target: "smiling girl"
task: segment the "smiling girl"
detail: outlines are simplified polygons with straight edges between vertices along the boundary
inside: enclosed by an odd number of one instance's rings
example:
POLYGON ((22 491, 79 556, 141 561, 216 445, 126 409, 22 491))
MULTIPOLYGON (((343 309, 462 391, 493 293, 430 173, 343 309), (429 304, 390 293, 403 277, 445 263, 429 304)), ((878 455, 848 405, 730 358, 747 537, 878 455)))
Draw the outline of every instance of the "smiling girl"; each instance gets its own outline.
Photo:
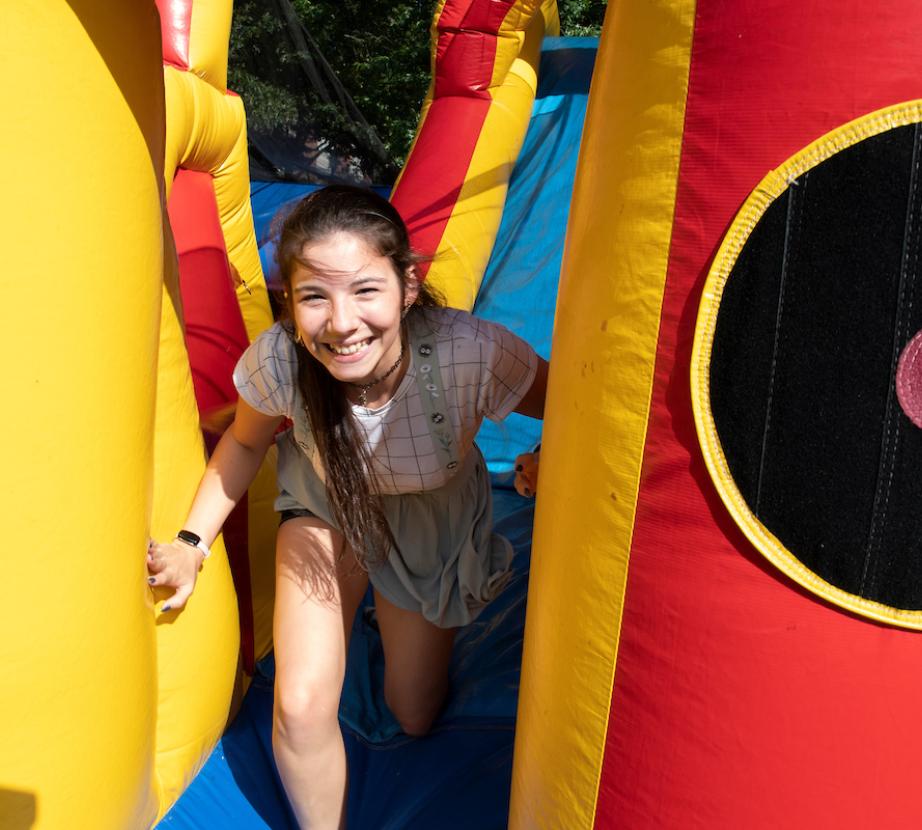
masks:
MULTIPOLYGON (((152 544, 148 557, 151 584, 176 589, 163 610, 181 608, 191 594, 202 562, 226 517, 252 481, 283 420, 292 425, 278 436, 279 528, 276 553, 274 754, 289 800, 301 827, 334 828, 342 826, 346 784, 345 754, 337 716, 352 621, 370 579, 385 658, 385 699, 407 735, 425 735, 444 704, 448 686, 448 667, 456 629, 472 621, 505 584, 512 556, 510 542, 493 533, 490 481, 474 437, 484 417, 499 421, 513 411, 542 418, 548 366, 526 343, 501 326, 440 306, 427 284, 419 281, 405 226, 395 208, 372 192, 350 187, 328 187, 302 199, 282 224, 277 255, 285 286, 285 317, 255 340, 239 361, 234 377, 240 396, 235 418, 211 457, 184 527, 172 544, 152 544)), ((533 460, 522 458, 516 488, 535 490, 533 460)))

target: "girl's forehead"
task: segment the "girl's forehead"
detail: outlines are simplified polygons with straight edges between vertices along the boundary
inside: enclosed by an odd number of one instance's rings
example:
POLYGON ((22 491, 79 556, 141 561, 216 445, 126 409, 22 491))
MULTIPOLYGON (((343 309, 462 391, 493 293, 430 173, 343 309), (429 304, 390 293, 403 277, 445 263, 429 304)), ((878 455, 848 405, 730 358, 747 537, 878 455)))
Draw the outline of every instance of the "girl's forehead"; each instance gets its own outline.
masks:
POLYGON ((300 282, 320 282, 332 285, 351 282, 359 278, 372 277, 397 277, 391 259, 381 255, 361 237, 350 233, 340 232, 320 240, 305 244, 301 252, 300 262, 296 260, 292 274, 292 282, 295 286, 300 282))
POLYGON ((312 262, 322 259, 345 260, 354 262, 381 258, 376 249, 362 236, 346 231, 338 231, 304 244, 301 253, 305 259, 312 262))

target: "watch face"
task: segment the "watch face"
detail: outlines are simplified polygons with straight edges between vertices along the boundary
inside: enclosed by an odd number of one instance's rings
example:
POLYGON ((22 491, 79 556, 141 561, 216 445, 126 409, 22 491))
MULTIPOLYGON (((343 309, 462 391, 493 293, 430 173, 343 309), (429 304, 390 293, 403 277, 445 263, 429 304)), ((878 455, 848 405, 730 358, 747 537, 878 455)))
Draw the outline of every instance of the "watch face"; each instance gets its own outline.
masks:
POLYGON ((184 530, 180 530, 176 537, 193 546, 198 546, 202 539, 196 534, 190 531, 184 530))

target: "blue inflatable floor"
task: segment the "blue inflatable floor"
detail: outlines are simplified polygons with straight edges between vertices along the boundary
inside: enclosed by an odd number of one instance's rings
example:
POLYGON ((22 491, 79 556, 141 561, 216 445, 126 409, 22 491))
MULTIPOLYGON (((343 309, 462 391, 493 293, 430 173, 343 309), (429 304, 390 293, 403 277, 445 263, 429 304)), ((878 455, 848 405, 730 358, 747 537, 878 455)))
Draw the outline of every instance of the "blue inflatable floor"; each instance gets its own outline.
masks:
MULTIPOLYGON (((477 438, 493 474, 495 525, 515 546, 514 577, 502 595, 472 625, 459 632, 451 668, 452 689, 446 709, 430 736, 414 740, 403 735, 382 701, 383 655, 371 610, 360 611, 354 625, 340 715, 347 752, 350 784, 347 812, 349 830, 499 830, 506 827, 534 504, 510 490, 512 458, 540 440, 540 423, 514 415, 501 425, 486 424, 477 438)), ((520 160, 513 174, 500 231, 474 312, 504 323, 548 357, 565 228, 595 50, 596 39, 548 39, 542 54, 539 91, 520 160)), ((195 780, 157 827, 183 829, 296 830, 271 756, 272 670, 271 657, 261 663, 240 712, 195 780)), ((302 186, 253 184, 253 203, 259 239, 267 240, 270 218, 309 189, 302 186)))

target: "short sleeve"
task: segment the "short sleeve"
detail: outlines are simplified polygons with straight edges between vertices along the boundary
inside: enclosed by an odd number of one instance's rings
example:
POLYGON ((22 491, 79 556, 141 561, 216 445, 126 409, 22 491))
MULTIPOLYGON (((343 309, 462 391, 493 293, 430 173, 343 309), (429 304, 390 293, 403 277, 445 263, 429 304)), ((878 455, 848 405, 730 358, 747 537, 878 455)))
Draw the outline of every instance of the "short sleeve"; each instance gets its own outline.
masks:
POLYGON ((279 324, 275 324, 254 340, 241 357, 233 373, 234 384, 241 398, 257 411, 270 416, 292 417, 296 393, 297 357, 289 336, 279 324))
POLYGON ((477 319, 477 338, 481 345, 481 353, 483 360, 478 406, 478 410, 486 417, 494 421, 503 420, 511 413, 530 389, 536 375, 538 360, 536 353, 528 343, 501 325, 477 319))

